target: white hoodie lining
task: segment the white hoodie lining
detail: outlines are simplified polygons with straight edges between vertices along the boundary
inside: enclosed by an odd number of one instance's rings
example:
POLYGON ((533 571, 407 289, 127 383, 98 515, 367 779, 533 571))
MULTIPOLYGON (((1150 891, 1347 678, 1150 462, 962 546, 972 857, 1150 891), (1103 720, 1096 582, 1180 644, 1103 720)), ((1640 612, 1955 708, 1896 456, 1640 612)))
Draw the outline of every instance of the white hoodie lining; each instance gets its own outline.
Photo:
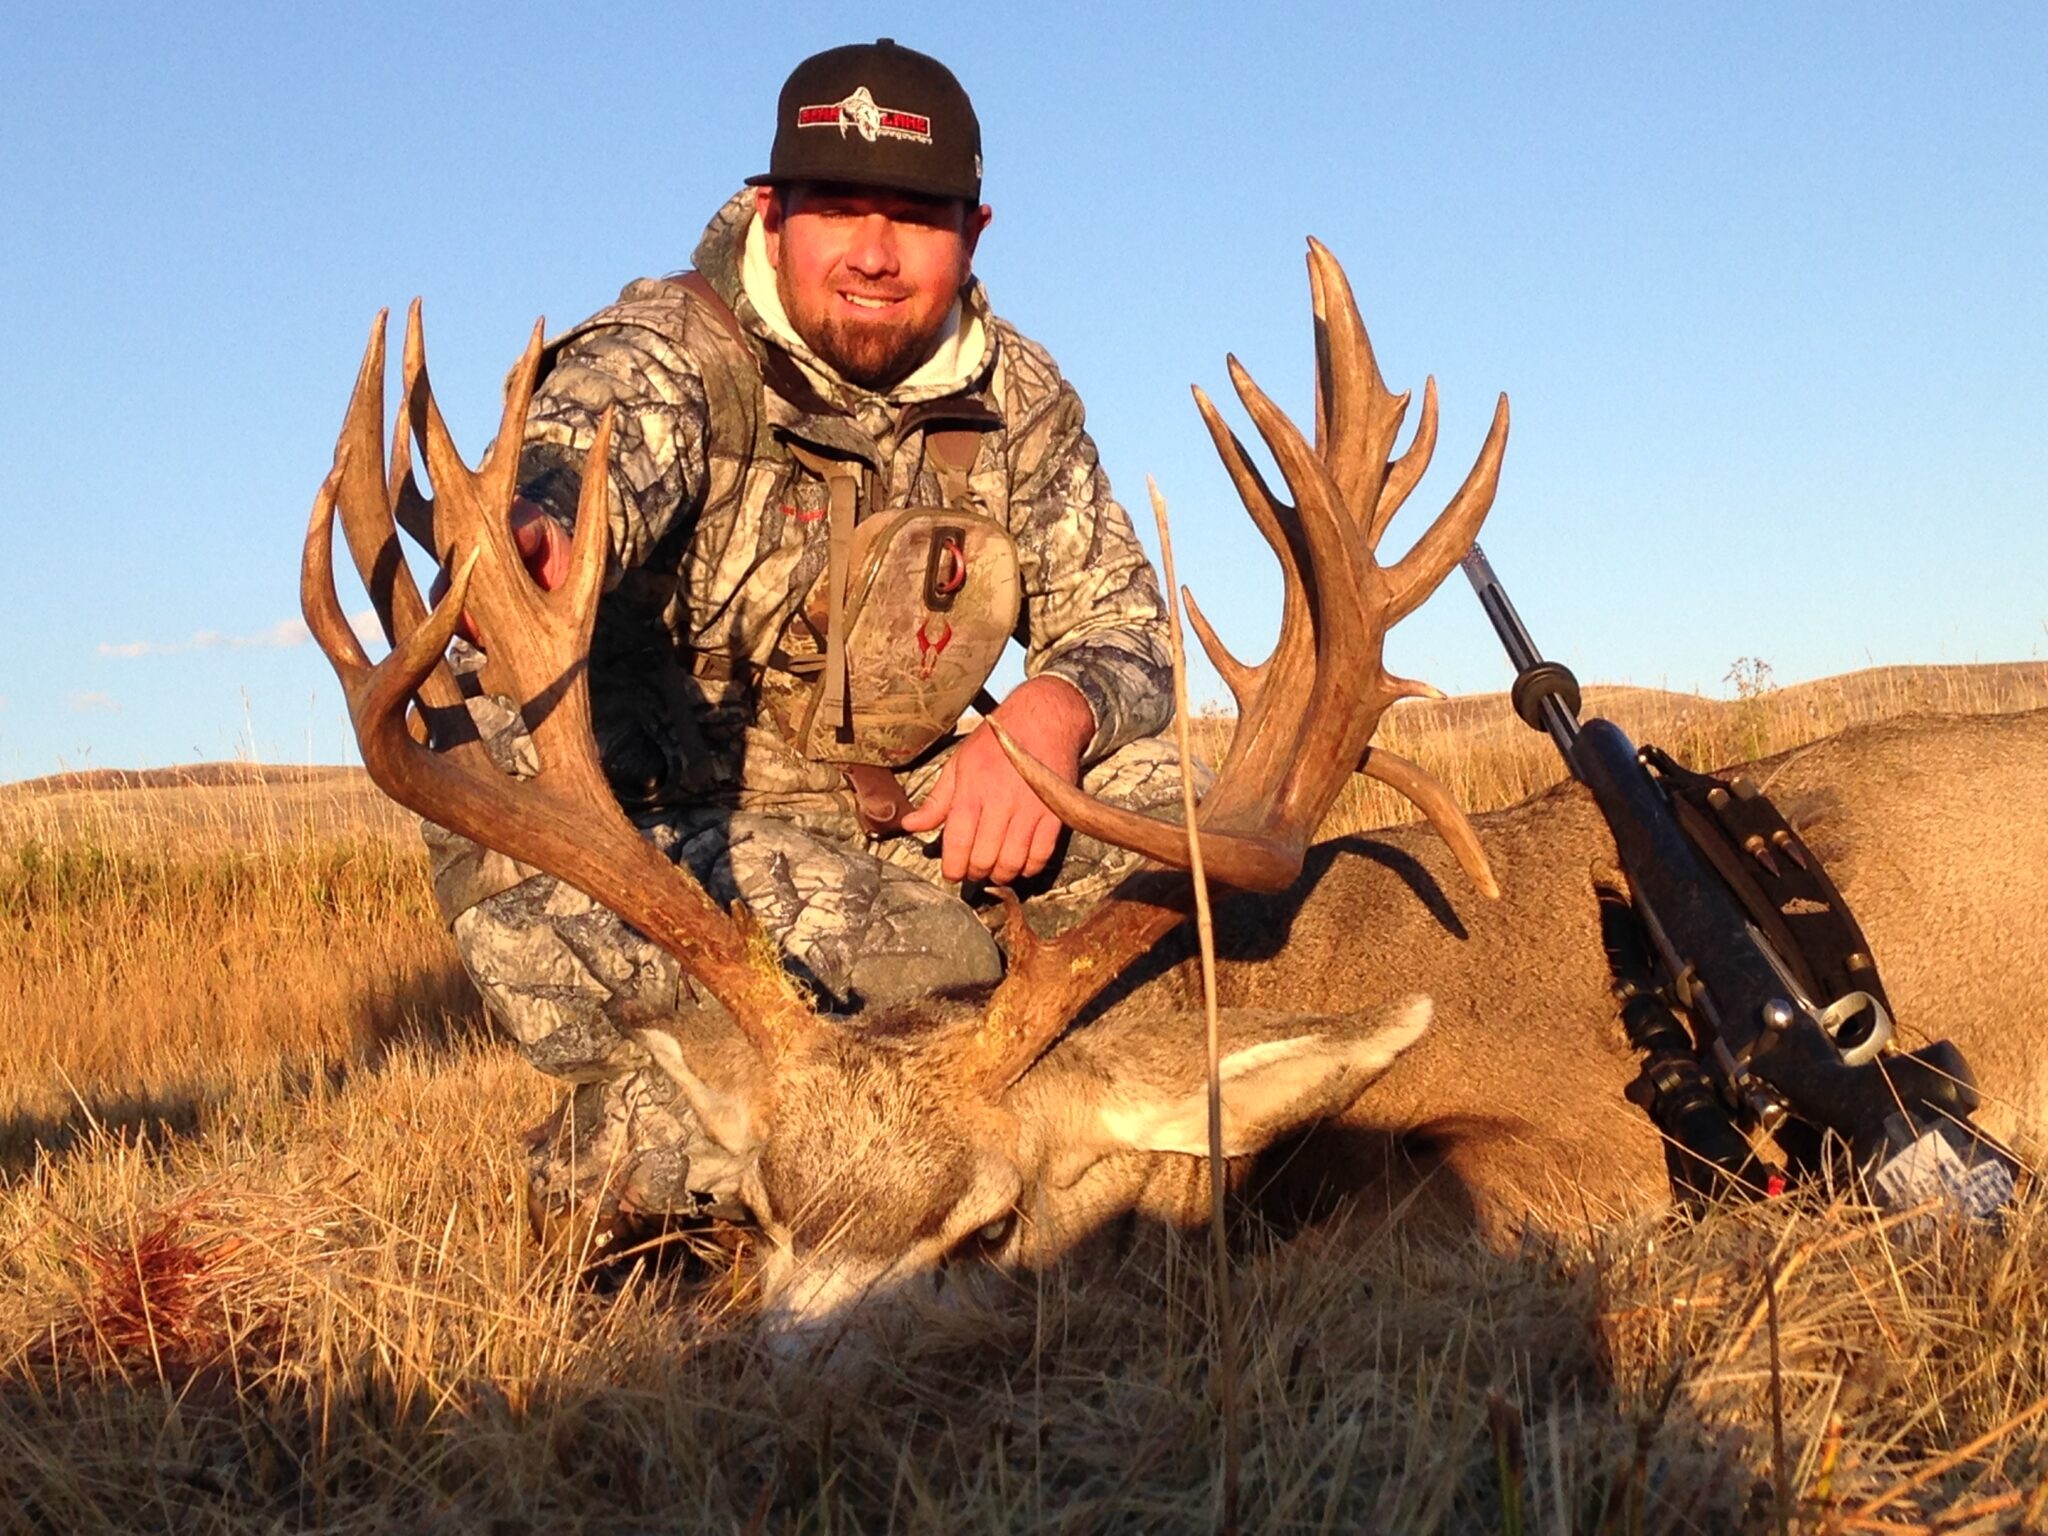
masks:
MULTIPOLYGON (((986 353, 986 335, 980 315, 967 311, 956 298, 932 355, 888 393, 935 388, 947 392, 966 386, 979 371, 986 353)), ((747 227, 742 268, 743 289, 765 325, 779 339, 800 349, 803 356, 814 359, 816 354, 793 329, 781 301, 774 268, 768 257, 764 232, 758 215, 747 227)))

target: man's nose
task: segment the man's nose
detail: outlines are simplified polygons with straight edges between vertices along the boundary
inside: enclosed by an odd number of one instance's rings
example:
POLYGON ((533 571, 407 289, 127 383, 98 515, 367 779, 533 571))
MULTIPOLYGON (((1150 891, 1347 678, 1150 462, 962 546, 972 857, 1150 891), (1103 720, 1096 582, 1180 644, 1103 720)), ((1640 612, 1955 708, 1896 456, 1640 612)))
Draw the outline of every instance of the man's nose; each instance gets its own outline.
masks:
POLYGON ((894 274, 898 261, 893 222, 881 214, 871 214, 860 220, 846 258, 848 266, 864 276, 882 276, 894 274))

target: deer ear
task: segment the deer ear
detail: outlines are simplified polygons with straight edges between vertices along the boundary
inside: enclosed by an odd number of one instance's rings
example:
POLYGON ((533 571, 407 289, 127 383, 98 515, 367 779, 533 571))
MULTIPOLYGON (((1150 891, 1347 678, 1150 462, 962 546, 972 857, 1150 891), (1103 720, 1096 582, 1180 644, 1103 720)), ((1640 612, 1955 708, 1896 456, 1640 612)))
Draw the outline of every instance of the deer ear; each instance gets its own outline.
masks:
MULTIPOLYGON (((1364 1016, 1295 1020, 1299 1032, 1230 1050, 1221 1058, 1223 1142, 1226 1157, 1254 1154, 1282 1135, 1342 1111, 1428 1027, 1432 1007, 1426 997, 1412 997, 1364 1016)), ((1191 1089, 1147 1093, 1142 1086, 1111 1089, 1097 1103, 1094 1129, 1101 1156, 1123 1151, 1208 1155, 1208 1089, 1204 1080, 1191 1089)))
POLYGON ((634 1038, 647 1050, 657 1067, 674 1081, 709 1139, 735 1159, 751 1155, 760 1145, 760 1118, 754 1111, 751 1077, 734 1091, 726 1091, 709 1083, 692 1069, 677 1038, 665 1029, 649 1028, 632 1031, 634 1038))

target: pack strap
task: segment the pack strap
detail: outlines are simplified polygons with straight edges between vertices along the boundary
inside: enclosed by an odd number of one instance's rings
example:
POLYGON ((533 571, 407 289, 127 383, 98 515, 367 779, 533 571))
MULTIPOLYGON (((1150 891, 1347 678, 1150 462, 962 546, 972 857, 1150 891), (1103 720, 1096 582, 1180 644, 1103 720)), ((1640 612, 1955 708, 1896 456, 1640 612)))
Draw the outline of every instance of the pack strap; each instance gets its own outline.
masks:
POLYGON ((668 275, 663 281, 672 287, 682 290, 698 301, 718 320, 734 341, 746 346, 745 334, 736 314, 704 274, 694 268, 668 275))
POLYGON ((795 459, 825 480, 829 501, 829 559, 827 577, 827 648, 821 700, 818 707, 839 741, 853 741, 851 698, 845 650, 844 605, 863 466, 853 461, 827 457, 789 439, 784 444, 795 459))
POLYGON ((820 395, 795 362, 778 348, 751 343, 733 308, 701 271, 689 269, 665 276, 661 282, 690 296, 707 310, 735 342, 756 371, 776 393, 806 414, 825 416, 843 415, 839 408, 820 395))
POLYGON ((940 483, 944 504, 950 508, 966 508, 971 495, 970 476, 984 429, 976 427, 947 427, 927 430, 924 438, 928 461, 940 483))

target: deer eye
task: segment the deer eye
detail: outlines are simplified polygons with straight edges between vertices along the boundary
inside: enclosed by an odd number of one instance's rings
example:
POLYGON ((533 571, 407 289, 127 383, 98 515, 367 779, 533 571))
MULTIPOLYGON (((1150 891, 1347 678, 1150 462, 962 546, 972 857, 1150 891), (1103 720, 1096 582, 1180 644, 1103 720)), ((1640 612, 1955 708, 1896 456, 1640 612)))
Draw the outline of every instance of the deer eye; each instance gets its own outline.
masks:
POLYGON ((1015 1230, 1016 1220, 1014 1212, 1008 1212, 973 1230, 957 1241, 942 1261, 943 1265, 966 1264, 970 1265, 987 1261, 1001 1251, 1015 1230))

